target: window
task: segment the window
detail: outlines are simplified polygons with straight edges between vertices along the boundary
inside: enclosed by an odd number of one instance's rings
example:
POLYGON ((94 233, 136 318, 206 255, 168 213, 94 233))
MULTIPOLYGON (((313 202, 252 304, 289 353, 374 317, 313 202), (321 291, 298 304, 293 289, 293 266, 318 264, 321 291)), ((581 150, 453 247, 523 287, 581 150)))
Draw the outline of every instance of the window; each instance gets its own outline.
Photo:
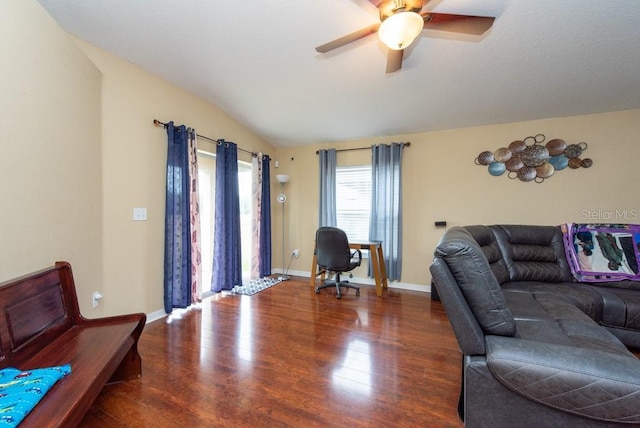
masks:
POLYGON ((369 241, 369 226, 371 191, 371 165, 365 165, 363 166, 336 167, 336 204, 337 226, 345 231, 350 240, 356 240, 369 241))

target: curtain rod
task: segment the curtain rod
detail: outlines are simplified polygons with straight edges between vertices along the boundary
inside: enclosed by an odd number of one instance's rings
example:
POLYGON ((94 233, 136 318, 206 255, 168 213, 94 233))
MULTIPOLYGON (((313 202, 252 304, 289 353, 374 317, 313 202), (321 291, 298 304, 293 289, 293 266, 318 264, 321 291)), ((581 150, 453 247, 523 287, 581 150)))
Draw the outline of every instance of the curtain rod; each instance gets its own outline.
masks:
MULTIPOLYGON (((336 149, 336 152, 357 151, 360 150, 367 150, 371 149, 371 146, 367 147, 352 148, 346 149, 336 149)), ((410 146, 410 142, 403 142, 405 143, 400 143, 402 144, 406 147, 408 147, 410 146)), ((315 152, 317 153, 315 154, 319 154, 319 150, 315 152)))
MULTIPOLYGON (((225 140, 221 139, 216 140, 196 133, 197 137, 217 144, 221 144, 225 140)), ((254 157, 256 157, 257 153, 246 150, 238 147, 237 150, 249 154, 254 157)), ((153 122, 155 125, 162 126, 165 128, 167 127, 167 124, 160 121, 154 118, 153 122)))

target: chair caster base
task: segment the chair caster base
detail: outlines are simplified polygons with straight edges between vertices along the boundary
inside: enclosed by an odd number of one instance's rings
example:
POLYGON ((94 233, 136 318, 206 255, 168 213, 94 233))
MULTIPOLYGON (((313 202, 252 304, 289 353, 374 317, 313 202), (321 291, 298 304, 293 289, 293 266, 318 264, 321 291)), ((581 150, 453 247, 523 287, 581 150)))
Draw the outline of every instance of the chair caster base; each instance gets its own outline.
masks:
MULTIPOLYGON (((320 290, 326 288, 332 288, 335 286, 336 290, 336 296, 337 300, 342 298, 342 294, 339 286, 336 286, 336 284, 332 283, 325 283, 325 284, 318 286, 314 287, 315 294, 320 294, 320 290)), ((348 287, 346 288, 351 288, 355 290, 355 294, 356 296, 360 296, 360 289, 353 286, 351 286, 344 284, 348 281, 343 282, 339 284, 348 287)))

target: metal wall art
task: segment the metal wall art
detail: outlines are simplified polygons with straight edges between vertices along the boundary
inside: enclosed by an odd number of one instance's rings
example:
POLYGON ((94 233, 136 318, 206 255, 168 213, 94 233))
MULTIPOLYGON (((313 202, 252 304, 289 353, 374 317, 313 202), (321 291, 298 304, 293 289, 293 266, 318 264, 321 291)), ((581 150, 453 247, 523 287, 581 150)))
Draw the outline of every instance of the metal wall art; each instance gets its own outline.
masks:
POLYGON ((475 159, 475 165, 487 166, 490 175, 499 176, 508 171, 507 176, 511 179, 518 179, 525 182, 533 181, 541 183, 553 175, 555 171, 567 168, 576 169, 581 167, 588 168, 594 164, 591 158, 580 158, 587 147, 587 143, 568 144, 562 139, 553 139, 544 144, 546 138, 542 133, 534 136, 529 136, 522 140, 513 141, 508 147, 501 147, 494 151, 483 151, 475 159))

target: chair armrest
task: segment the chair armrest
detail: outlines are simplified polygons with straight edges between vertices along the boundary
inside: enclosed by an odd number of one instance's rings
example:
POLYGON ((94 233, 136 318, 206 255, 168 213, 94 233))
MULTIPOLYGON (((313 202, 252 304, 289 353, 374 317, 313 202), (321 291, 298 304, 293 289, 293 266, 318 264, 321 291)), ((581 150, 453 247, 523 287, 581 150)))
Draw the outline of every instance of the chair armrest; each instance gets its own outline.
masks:
POLYGON ((352 253, 351 254, 351 260, 353 260, 356 256, 357 254, 358 258, 357 266, 361 266, 359 265, 362 264, 362 251, 358 250, 356 250, 352 253))

